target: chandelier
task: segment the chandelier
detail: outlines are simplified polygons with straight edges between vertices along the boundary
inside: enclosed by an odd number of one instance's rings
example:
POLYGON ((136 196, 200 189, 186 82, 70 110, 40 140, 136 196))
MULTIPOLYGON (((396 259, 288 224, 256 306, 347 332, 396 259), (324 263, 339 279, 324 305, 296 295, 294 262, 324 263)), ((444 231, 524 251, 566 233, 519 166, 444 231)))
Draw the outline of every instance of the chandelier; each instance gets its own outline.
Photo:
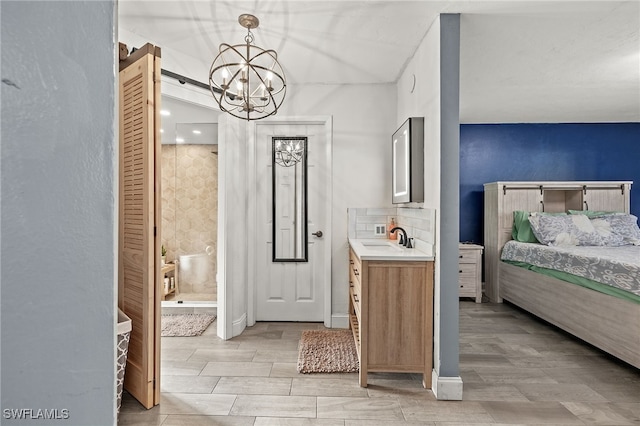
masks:
POLYGON ((241 26, 247 29, 247 34, 244 39, 246 44, 229 45, 223 42, 219 47, 219 53, 214 60, 211 67, 209 77, 209 85, 212 93, 221 110, 241 119, 250 120, 258 120, 276 114, 285 97, 286 89, 286 82, 283 70, 277 59, 277 53, 273 50, 265 50, 253 44, 254 38, 251 30, 259 26, 258 18, 249 14, 243 14, 237 19, 241 26))
POLYGON ((275 163, 285 167, 289 167, 293 166, 299 162, 301 162, 305 155, 307 137, 272 137, 273 145, 273 155, 275 163))

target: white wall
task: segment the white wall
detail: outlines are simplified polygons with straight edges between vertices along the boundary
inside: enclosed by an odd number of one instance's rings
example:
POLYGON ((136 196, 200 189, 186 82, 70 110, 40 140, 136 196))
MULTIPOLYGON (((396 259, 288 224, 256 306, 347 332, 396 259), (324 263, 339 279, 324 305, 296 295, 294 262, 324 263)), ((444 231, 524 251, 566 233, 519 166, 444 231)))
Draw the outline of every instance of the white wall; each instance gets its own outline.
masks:
POLYGON ((396 127, 394 122, 396 103, 395 85, 315 85, 306 87, 294 86, 289 88, 282 110, 277 113, 287 116, 294 115, 333 115, 333 139, 332 260, 332 312, 334 316, 347 315, 348 309, 348 222, 347 209, 357 207, 391 207, 391 136, 396 127))
MULTIPOLYGON (((288 85, 286 98, 277 116, 333 116, 332 275, 332 313, 337 325, 345 326, 348 308, 348 274, 347 209, 362 207, 391 207, 391 135, 404 120, 409 109, 434 112, 420 115, 426 118, 427 141, 439 146, 440 137, 439 116, 439 85, 430 85, 433 77, 438 75, 438 62, 430 59, 434 46, 439 47, 439 37, 430 36, 419 51, 416 72, 420 73, 414 94, 397 89, 395 85, 288 85), (396 107, 403 108, 402 113, 397 113, 396 107)), ((228 155, 220 154, 226 165, 220 164, 220 188, 227 186, 229 204, 220 223, 225 230, 219 241, 219 247, 227 246, 227 253, 219 261, 219 282, 226 280, 229 285, 225 297, 219 288, 219 299, 226 297, 226 306, 232 308, 231 325, 219 320, 219 335, 230 337, 242 330, 247 320, 247 272, 253 267, 242 253, 244 247, 258 243, 244 231, 250 200, 237 197, 249 191, 246 169, 249 165, 246 158, 238 151, 247 145, 246 123, 221 119, 222 141, 219 149, 224 150, 227 141, 228 155), (225 131, 223 121, 232 127, 225 131)), ((164 49, 162 55, 163 68, 204 82, 208 81, 208 66, 198 59, 187 57, 169 49, 164 49)), ((434 151, 434 155, 427 158, 425 206, 435 207, 439 199, 439 151, 434 151)), ((130 32, 121 31, 120 40, 131 46, 139 47, 148 41, 130 32)), ((164 79, 162 92, 180 93, 181 87, 164 79)), ((193 96, 183 87, 182 96, 193 96)))
MULTIPOLYGON (((395 85, 317 85, 301 86, 290 84, 287 88, 287 95, 277 116, 333 116, 333 151, 332 278, 333 288, 332 313, 346 319, 348 307, 348 280, 347 207, 391 206, 391 179, 390 138, 397 126, 395 121, 397 100, 395 85)), ((238 203, 229 207, 226 212, 227 222, 223 226, 234 230, 234 238, 226 237, 227 247, 233 246, 227 257, 224 274, 236 293, 234 298, 228 293, 228 306, 234 306, 233 318, 238 329, 246 318, 246 307, 242 313, 235 311, 243 306, 240 300, 246 296, 245 274, 249 267, 243 255, 229 259, 230 253, 237 253, 239 238, 248 238, 246 244, 256 243, 239 226, 246 223, 246 205, 238 203)), ((208 82, 209 63, 160 46, 162 50, 162 68, 184 75, 204 83, 208 82)), ((249 183, 244 181, 248 176, 242 172, 249 165, 236 150, 237 146, 229 144, 230 154, 227 160, 226 172, 221 167, 219 173, 226 173, 226 183, 232 191, 247 191, 249 183)), ((162 92, 203 105, 200 93, 190 93, 187 85, 182 86, 164 79, 162 92)), ((224 130, 221 120, 220 128, 226 133, 227 142, 239 137, 234 143, 247 143, 246 122, 235 122, 233 130, 224 130)), ((147 42, 154 43, 126 30, 121 30, 119 38, 130 47, 140 47, 147 42)), ((220 158, 226 158, 221 152, 220 158)))
MULTIPOLYGON (((391 206, 390 185, 390 138, 394 129, 395 106, 396 102, 394 85, 360 85, 356 86, 328 85, 288 86, 287 96, 277 116, 333 116, 332 218, 332 314, 346 323, 348 304, 348 284, 347 207, 391 206)), ((225 173, 224 180, 225 192, 239 192, 235 195, 228 194, 224 209, 224 226, 228 237, 221 237, 220 245, 225 244, 227 249, 224 274, 228 286, 225 300, 227 308, 232 307, 231 324, 219 325, 219 335, 229 337, 236 334, 248 316, 246 277, 253 269, 252 260, 241 254, 241 247, 258 244, 254 235, 246 234, 247 212, 254 200, 248 199, 247 194, 252 183, 247 180, 250 159, 238 154, 248 141, 245 122, 233 118, 225 119, 221 117, 220 124, 221 130, 227 125, 236 130, 222 130, 220 144, 221 173, 225 173), (229 197, 245 197, 234 201, 229 203, 229 197)))
POLYGON ((4 2, 0 3, 2 47, 1 208, 1 278, 2 282, 1 317, 1 386, 2 424, 29 424, 106 425, 115 423, 116 261, 117 140, 116 121, 116 5, 114 1, 86 2, 4 2), (32 409, 26 420, 15 420, 5 409, 32 409), (58 410, 47 412, 60 420, 32 419, 39 409, 58 410))
POLYGON ((248 303, 247 298, 247 286, 249 274, 247 253, 250 239, 247 230, 250 188, 247 179, 249 165, 246 123, 227 114, 220 116, 219 129, 218 185, 219 189, 217 270, 218 300, 223 301, 226 312, 218 316, 218 336, 227 339, 239 334, 246 327, 248 303))
MULTIPOLYGON (((450 201, 458 192, 442 194, 441 187, 457 188, 457 167, 450 163, 443 168, 442 158, 443 128, 442 103, 450 100, 442 98, 442 80, 451 76, 441 75, 442 55, 449 54, 441 49, 441 19, 434 22, 396 85, 333 85, 289 86, 286 98, 278 116, 333 116, 333 137, 332 311, 335 325, 346 323, 348 305, 347 268, 348 247, 347 238, 347 208, 370 207, 390 207, 390 135, 410 116, 425 117, 425 203, 411 203, 410 207, 436 209, 436 249, 434 325, 435 340, 434 359, 436 372, 456 376, 458 369, 458 346, 457 298, 452 299, 453 288, 441 289, 441 267, 451 256, 442 256, 442 199, 450 201), (456 177, 443 182, 442 174, 456 177)), ((242 197, 251 187, 246 170, 249 164, 240 152, 249 141, 242 125, 235 123, 232 130, 225 131, 230 150, 226 160, 224 181, 234 193, 225 213, 226 222, 222 222, 228 236, 219 241, 229 249, 222 274, 228 283, 227 306, 232 308, 231 325, 219 320, 219 334, 230 337, 241 331, 247 321, 247 276, 252 274, 251 261, 242 256, 244 248, 256 243, 243 227, 247 220, 246 212, 252 201, 242 197)), ((207 81, 208 64, 166 49, 163 53, 163 67, 203 82, 207 81)), ((456 229, 447 229, 446 251, 457 243, 456 229)), ((125 32, 122 38, 140 46, 146 41, 125 32)), ((457 212, 449 211, 449 224, 457 220, 457 212)), ((444 280, 449 283, 456 276, 444 280)))
POLYGON ((438 366, 439 360, 440 282, 440 221, 441 217, 440 204, 440 141, 441 137, 440 114, 440 23, 437 19, 431 26, 421 45, 401 76, 397 84, 398 96, 398 109, 397 120, 398 126, 410 116, 424 117, 425 121, 424 143, 425 157, 425 176, 424 181, 425 195, 424 202, 420 206, 436 209, 436 226, 434 300, 434 364, 438 366), (413 83, 415 77, 415 88, 413 83))
POLYGON ((424 185, 425 191, 424 206, 438 208, 440 196, 440 136, 441 132, 440 119, 440 25, 439 20, 433 23, 423 41, 402 74, 397 84, 398 102, 396 121, 396 127, 400 126, 409 116, 424 117, 425 121, 424 143, 425 155, 425 162, 424 166, 425 174, 424 185))

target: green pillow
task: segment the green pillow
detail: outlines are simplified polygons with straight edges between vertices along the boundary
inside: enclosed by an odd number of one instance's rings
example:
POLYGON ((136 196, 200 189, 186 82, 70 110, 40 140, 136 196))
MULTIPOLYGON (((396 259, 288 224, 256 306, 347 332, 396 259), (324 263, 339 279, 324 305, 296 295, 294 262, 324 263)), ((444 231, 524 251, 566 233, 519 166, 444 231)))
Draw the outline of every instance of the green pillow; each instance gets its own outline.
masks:
MULTIPOLYGON (((514 220, 512 230, 512 239, 520 242, 539 243, 539 241, 533 233, 529 220, 530 212, 526 211, 514 211, 514 220)), ((535 214, 542 215, 557 216, 562 215, 566 215, 566 213, 554 213, 538 212, 535 214)))
POLYGON ((532 231, 529 220, 530 213, 527 211, 513 211, 514 219, 512 233, 512 237, 515 241, 524 242, 535 243, 539 243, 532 231))
POLYGON ((580 210, 568 210, 569 214, 575 215, 576 214, 580 214, 585 215, 591 218, 596 217, 612 214, 623 214, 623 212, 607 211, 602 211, 580 210))

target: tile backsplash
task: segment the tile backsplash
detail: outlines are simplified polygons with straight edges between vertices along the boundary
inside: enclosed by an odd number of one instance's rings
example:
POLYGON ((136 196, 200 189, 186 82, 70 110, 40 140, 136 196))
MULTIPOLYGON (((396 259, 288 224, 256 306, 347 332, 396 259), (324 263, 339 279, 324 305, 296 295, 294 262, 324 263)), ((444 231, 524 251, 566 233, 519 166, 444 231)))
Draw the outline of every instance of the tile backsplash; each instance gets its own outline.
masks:
POLYGON ((391 208, 348 208, 348 234, 349 238, 365 239, 374 238, 386 239, 388 235, 375 235, 375 226, 380 224, 384 225, 387 231, 391 219, 394 218, 396 225, 402 227, 407 233, 409 237, 415 238, 431 244, 435 243, 435 209, 414 208, 395 207, 391 208))

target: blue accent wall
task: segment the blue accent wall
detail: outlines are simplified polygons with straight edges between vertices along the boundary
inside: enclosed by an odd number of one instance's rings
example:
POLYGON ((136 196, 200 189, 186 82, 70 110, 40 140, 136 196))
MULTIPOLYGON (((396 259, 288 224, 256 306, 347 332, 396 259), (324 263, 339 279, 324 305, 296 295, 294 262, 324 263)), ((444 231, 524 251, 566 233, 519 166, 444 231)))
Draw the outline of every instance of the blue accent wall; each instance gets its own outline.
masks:
POLYGON ((631 213, 640 217, 640 123, 578 123, 572 124, 465 124, 460 126, 460 241, 471 241, 483 244, 483 184, 496 181, 581 180, 618 180, 633 181, 631 196, 631 213))

